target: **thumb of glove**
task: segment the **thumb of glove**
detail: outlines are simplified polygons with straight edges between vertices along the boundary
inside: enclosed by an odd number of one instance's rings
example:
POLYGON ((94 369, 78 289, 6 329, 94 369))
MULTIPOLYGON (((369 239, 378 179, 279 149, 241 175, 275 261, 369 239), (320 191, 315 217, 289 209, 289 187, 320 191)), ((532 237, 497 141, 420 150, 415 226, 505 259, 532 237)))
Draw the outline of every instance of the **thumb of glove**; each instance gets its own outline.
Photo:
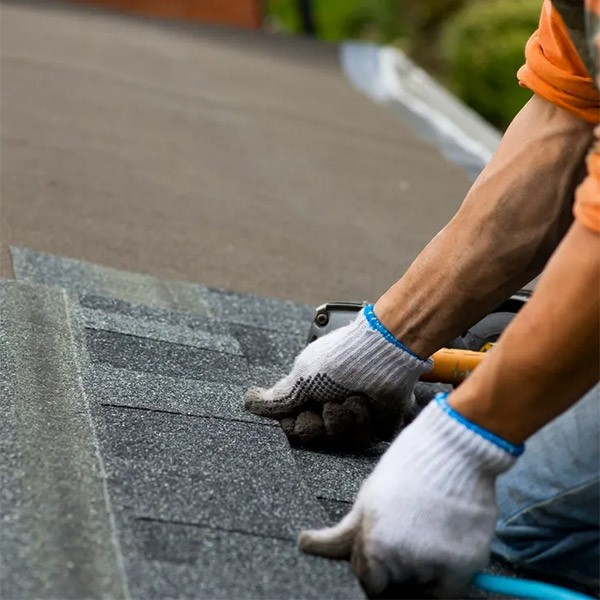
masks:
POLYGON ((292 415, 300 410, 306 399, 303 393, 303 378, 295 380, 290 374, 270 388, 252 387, 246 392, 244 399, 245 408, 254 414, 261 416, 277 419, 281 419, 292 415))

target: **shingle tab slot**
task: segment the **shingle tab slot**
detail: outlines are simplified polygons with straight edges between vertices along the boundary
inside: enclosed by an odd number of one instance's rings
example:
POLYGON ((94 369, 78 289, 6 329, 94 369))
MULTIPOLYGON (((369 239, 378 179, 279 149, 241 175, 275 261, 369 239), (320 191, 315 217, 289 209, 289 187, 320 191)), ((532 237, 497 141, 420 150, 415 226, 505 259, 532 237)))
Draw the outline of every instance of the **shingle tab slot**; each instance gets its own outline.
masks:
POLYGON ((86 385, 90 398, 99 403, 135 407, 153 410, 161 410, 195 416, 214 417, 264 424, 270 426, 279 427, 278 421, 256 416, 244 409, 242 399, 247 386, 233 383, 204 381, 115 368, 107 364, 94 364, 89 373, 86 385))
POLYGON ((132 595, 136 598, 157 598, 172 597, 175 588, 183 598, 215 599, 229 600, 233 598, 272 599, 356 599, 365 597, 352 572, 348 562, 332 561, 300 553, 294 542, 259 538, 240 533, 231 532, 224 536, 218 531, 179 524, 137 521, 131 534, 132 558, 130 569, 132 595))
POLYGON ((198 523, 225 529, 294 540, 301 529, 320 526, 326 523, 325 512, 299 476, 284 434, 279 428, 217 419, 194 418, 112 407, 102 407, 103 425, 99 428, 105 461, 115 505, 130 507, 137 514, 168 520, 198 523))

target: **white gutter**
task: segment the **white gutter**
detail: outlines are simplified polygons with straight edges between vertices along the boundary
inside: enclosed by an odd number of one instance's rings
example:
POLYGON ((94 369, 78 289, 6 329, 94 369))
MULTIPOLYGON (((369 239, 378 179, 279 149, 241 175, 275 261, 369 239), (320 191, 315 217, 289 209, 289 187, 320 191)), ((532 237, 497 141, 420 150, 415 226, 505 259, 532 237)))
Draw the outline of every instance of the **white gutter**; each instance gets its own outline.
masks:
POLYGON ((350 42, 340 45, 340 58, 343 70, 354 86, 377 102, 390 106, 423 139, 435 145, 444 157, 464 168, 472 179, 476 178, 494 152, 502 135, 480 116, 440 85, 399 50, 389 47, 379 47, 369 43, 350 42))

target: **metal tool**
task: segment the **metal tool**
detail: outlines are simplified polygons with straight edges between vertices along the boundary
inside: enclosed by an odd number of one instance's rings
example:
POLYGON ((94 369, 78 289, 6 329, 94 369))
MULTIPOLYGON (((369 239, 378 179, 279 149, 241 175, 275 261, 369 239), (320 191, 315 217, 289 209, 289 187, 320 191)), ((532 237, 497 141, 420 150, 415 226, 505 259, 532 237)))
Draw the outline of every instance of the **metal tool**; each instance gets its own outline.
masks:
POLYGON ((307 343, 311 343, 318 338, 338 328, 346 325, 353 321, 357 315, 368 303, 366 300, 362 302, 335 302, 323 304, 317 307, 315 315, 310 327, 307 343))
MULTIPOLYGON (((478 366, 509 323, 528 300, 531 294, 530 290, 520 290, 470 329, 450 342, 449 347, 440 350, 431 357, 434 364, 433 369, 421 376, 421 381, 448 383, 458 385, 478 366)), ((357 315, 369 302, 334 302, 321 305, 317 309, 309 330, 307 343, 310 343, 322 336, 353 321, 357 315)))

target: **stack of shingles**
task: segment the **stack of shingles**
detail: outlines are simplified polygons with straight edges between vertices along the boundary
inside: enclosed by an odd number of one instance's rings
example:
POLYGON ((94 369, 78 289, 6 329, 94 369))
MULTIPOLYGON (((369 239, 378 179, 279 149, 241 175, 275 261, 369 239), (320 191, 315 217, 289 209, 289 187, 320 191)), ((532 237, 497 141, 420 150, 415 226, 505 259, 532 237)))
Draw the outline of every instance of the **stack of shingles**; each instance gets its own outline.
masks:
MULTIPOLYGON (((311 309, 294 304, 219 291, 189 284, 176 283, 13 248, 13 265, 17 279, 28 283, 9 283, 15 293, 35 294, 46 285, 70 290, 61 296, 69 305, 67 330, 71 330, 83 395, 76 411, 90 410, 93 427, 86 430, 89 461, 93 462, 92 447, 98 439, 101 458, 90 476, 103 484, 100 473, 105 470, 109 501, 104 514, 112 515, 115 553, 112 571, 121 570, 132 597, 344 597, 363 597, 348 564, 300 554, 294 542, 299 529, 322 525, 345 511, 376 458, 333 457, 291 450, 279 426, 244 412, 241 399, 248 384, 270 384, 283 374, 304 343, 311 309)), ((3 499, 3 515, 12 514, 15 544, 29 545, 20 538, 19 498, 3 499)), ((59 592, 73 582, 67 578, 62 587, 37 585, 37 590, 59 592)), ((77 536, 69 542, 77 571, 77 536)), ((18 582, 11 581, 6 591, 19 595, 18 582)), ((13 412, 12 426, 19 426, 19 406, 13 412)), ((54 385, 62 382, 37 380, 35 386, 54 385)), ((43 526, 45 521, 33 519, 26 527, 43 526)), ((61 478, 82 476, 66 469, 61 478)), ((21 485, 16 469, 12 487, 21 485)))

